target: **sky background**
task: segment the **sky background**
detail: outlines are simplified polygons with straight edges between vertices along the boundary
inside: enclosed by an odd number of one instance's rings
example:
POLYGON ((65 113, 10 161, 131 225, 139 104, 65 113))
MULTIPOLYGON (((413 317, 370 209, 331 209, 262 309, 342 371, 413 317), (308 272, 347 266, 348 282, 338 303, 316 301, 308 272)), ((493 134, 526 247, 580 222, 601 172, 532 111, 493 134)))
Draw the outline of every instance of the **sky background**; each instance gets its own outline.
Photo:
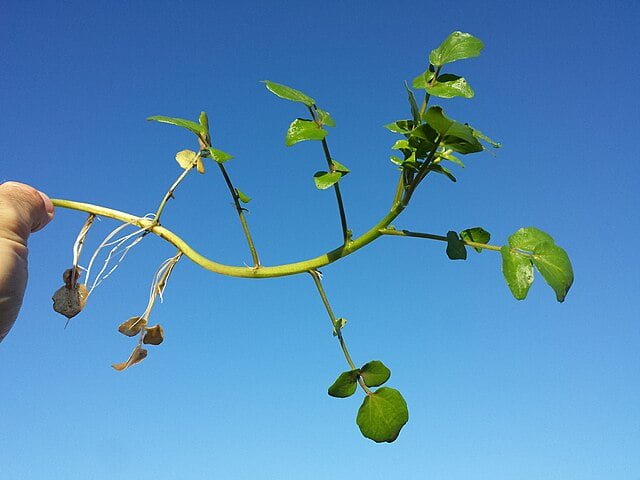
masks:
MULTIPOLYGON (((190 133, 144 120, 157 114, 196 119, 200 110, 208 111, 215 145, 237 156, 227 166, 235 185, 252 197, 248 220, 264 264, 273 265, 312 257, 336 247, 342 237, 333 192, 315 190, 311 175, 325 165, 318 142, 284 147, 285 129, 305 108, 272 96, 258 81, 268 79, 293 86, 313 96, 337 120, 327 139, 334 157, 352 170, 341 183, 349 224, 356 235, 371 227, 389 209, 398 173, 388 159, 395 136, 381 126, 409 114, 403 83, 424 70, 429 53, 453 30, 469 31, 486 43, 481 57, 449 65, 448 72, 464 75, 476 91, 475 99, 440 100, 448 115, 482 130, 505 144, 495 158, 487 154, 469 155, 455 185, 442 176, 429 177, 394 226, 439 234, 479 225, 492 232, 492 243, 501 244, 519 227, 534 225, 552 234, 571 256, 577 280, 563 305, 539 277, 523 303, 513 299, 501 275, 499 254, 470 252, 467 262, 447 260, 442 243, 406 238, 382 238, 356 254, 323 269, 325 287, 336 313, 350 320, 343 334, 357 364, 382 359, 393 371, 389 386, 400 389, 409 404, 410 420, 394 444, 376 444, 362 437, 354 421, 362 394, 346 399, 329 398, 325 389, 347 368, 311 279, 307 275, 256 281, 217 276, 181 260, 150 320, 164 325, 166 340, 141 364, 119 374, 109 366, 125 359, 136 342, 117 333, 117 325, 144 310, 153 271, 175 249, 151 235, 132 251, 122 266, 93 293, 85 310, 64 329, 64 319, 51 310, 51 296, 71 262, 71 246, 85 215, 59 208, 51 225, 31 238, 29 286, 18 322, 0 348, 0 479, 328 479, 566 480, 640 480, 640 327, 638 255, 633 241, 640 235, 637 142, 640 120, 637 81, 640 76, 637 2, 215 2, 36 2, 8 0, 0 13, 0 179, 28 182, 54 197, 95 203, 141 215, 153 211, 180 170, 173 158, 178 150, 197 147, 190 133)), ((212 163, 207 175, 190 175, 168 207, 163 222, 204 254, 223 263, 241 265, 251 260, 224 183, 212 163)), ((116 222, 104 220, 91 231, 82 263, 116 222)))

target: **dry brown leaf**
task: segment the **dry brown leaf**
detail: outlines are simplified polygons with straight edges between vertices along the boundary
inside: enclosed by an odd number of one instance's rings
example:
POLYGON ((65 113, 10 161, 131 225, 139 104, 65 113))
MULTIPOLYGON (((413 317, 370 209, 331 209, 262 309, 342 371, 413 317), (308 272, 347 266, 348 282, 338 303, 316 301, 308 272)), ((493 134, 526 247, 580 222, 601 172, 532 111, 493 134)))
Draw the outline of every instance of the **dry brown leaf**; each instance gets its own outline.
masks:
POLYGON ((76 284, 75 286, 69 287, 66 285, 57 290, 52 297, 54 310, 70 319, 78 314, 84 308, 88 294, 86 287, 82 284, 76 284))
POLYGON ((131 317, 120 325, 119 324, 118 331, 123 334, 130 337, 137 335, 147 324, 147 320, 142 317, 131 317))
POLYGON ((119 371, 123 371, 129 367, 139 363, 146 358, 148 351, 139 345, 137 345, 135 349, 134 349, 129 357, 125 362, 111 365, 113 368, 119 371))
POLYGON ((162 343, 164 339, 164 332, 162 327, 159 324, 145 329, 145 334, 143 338, 143 343, 147 344, 158 345, 162 343))

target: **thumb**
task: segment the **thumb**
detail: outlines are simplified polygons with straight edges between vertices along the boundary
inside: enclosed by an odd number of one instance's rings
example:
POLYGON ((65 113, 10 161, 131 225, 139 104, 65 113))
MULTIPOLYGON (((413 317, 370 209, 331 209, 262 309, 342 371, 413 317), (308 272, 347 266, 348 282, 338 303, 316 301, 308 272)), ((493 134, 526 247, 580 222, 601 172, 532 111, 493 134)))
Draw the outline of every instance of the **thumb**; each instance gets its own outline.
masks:
POLYGON ((27 185, 15 182, 7 182, 0 185, 0 342, 9 331, 17 317, 23 298, 27 280, 27 241, 30 233, 42 228, 52 219, 54 208, 50 200, 46 195, 27 185))

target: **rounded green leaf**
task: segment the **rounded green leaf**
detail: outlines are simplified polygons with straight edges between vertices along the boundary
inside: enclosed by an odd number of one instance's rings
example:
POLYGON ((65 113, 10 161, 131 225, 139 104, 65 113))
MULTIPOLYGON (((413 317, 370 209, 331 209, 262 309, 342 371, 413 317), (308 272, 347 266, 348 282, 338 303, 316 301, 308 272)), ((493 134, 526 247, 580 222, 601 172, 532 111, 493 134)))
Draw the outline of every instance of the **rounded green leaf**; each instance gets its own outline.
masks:
POLYGON ((314 121, 302 119, 296 119, 291 124, 286 134, 285 141, 286 146, 291 146, 299 142, 309 140, 323 140, 327 134, 327 131, 323 129, 316 123, 314 121))
POLYGON ((443 41, 441 45, 430 53, 429 60, 431 64, 437 67, 459 60, 478 56, 484 47, 483 42, 470 34, 457 31, 452 33, 443 41))
POLYGON ((251 198, 240 190, 241 189, 235 188, 235 190, 239 200, 243 203, 245 203, 245 204, 250 202, 251 198))
POLYGON ((398 436, 402 427, 408 422, 408 409, 405 401, 400 392, 394 389, 386 387, 382 387, 374 392, 367 395, 358 411, 356 422, 364 436, 376 442, 393 442, 398 436))
POLYGON ((546 243, 554 243, 553 238, 548 234, 534 227, 526 227, 518 230, 508 238, 508 242, 511 247, 520 250, 531 252, 535 250, 537 246, 546 243))
POLYGON ((336 380, 328 389, 328 395, 338 398, 345 398, 354 394, 357 387, 358 369, 355 370, 347 371, 340 374, 336 380))
POLYGON ((563 302, 574 280, 574 276, 572 266, 569 258, 566 252, 560 247, 551 242, 546 242, 536 246, 531 260, 545 280, 556 293, 556 297, 559 302, 563 302))
POLYGON ((451 98, 455 97, 472 98, 474 95, 474 91, 464 78, 456 75, 445 74, 438 77, 436 82, 431 86, 425 86, 426 91, 431 95, 443 98, 451 98))
MULTIPOLYGON (((462 240, 471 242, 487 244, 490 240, 490 233, 481 227, 475 227, 468 229, 466 229, 460 232, 460 236, 462 240)), ((474 248, 478 253, 482 253, 482 249, 474 247, 474 248)))
POLYGON ((529 256, 519 253, 508 246, 501 247, 502 263, 502 269, 503 275, 514 297, 519 300, 525 299, 529 289, 534 279, 533 266, 529 256))
POLYGON ((360 370, 360 374, 363 380, 368 387, 376 387, 385 383, 391 377, 391 371, 380 361, 371 361, 362 366, 360 370))
POLYGON ((335 172, 318 171, 314 175, 314 180, 316 187, 321 190, 324 190, 332 186, 338 182, 342 177, 343 173, 337 171, 335 172))
POLYGON ((329 112, 323 110, 319 108, 315 108, 318 115, 318 118, 321 124, 324 125, 331 127, 335 127, 336 125, 335 121, 334 120, 329 113, 329 112))
POLYGON ((435 72, 430 68, 424 72, 414 78, 412 82, 412 86, 417 89, 426 89, 428 83, 434 78, 435 72))
POLYGON ((465 245, 455 231, 449 231, 447 234, 447 242, 446 253, 449 259, 454 260, 463 259, 461 260, 466 260, 467 256, 467 253, 465 245))
POLYGON ((315 100, 302 92, 288 86, 265 80, 264 82, 267 89, 279 97, 285 99, 296 102, 302 103, 309 107, 315 104, 315 100))

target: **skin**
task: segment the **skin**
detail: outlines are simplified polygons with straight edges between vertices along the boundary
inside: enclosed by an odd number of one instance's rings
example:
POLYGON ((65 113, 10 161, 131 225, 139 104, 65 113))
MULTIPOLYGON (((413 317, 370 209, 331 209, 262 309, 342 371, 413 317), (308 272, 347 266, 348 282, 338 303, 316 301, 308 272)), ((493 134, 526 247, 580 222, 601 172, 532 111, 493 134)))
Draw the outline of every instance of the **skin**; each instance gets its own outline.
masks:
POLYGON ((49 198, 43 193, 28 185, 15 182, 7 182, 0 185, 0 342, 6 337, 16 319, 22 303, 28 276, 28 251, 27 244, 30 234, 42 228, 54 217, 54 207, 49 198))

